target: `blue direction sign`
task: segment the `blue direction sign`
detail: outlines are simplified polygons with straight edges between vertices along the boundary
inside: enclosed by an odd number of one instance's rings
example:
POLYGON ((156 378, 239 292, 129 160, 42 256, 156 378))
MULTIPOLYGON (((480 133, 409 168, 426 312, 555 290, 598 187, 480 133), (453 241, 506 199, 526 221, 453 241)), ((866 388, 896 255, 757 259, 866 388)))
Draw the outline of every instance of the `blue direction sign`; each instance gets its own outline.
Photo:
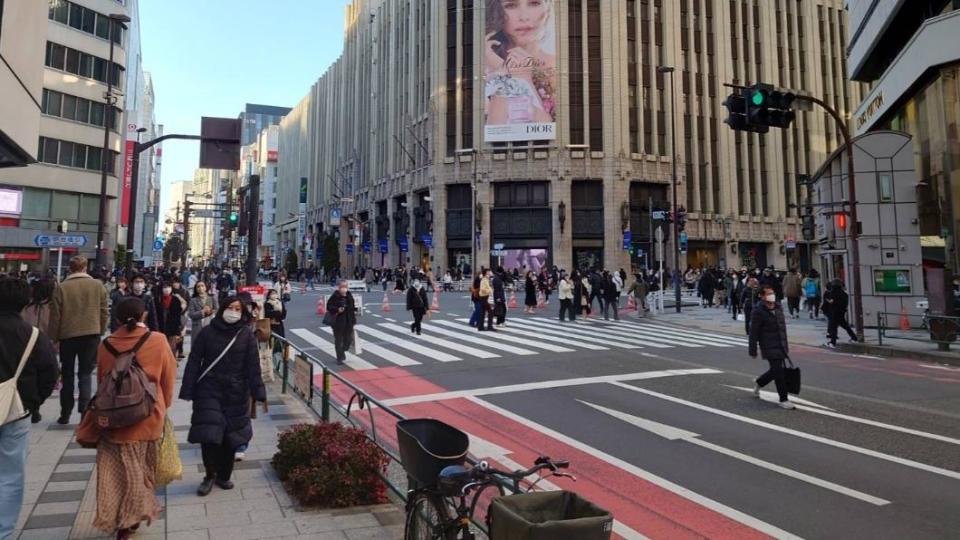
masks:
POLYGON ((686 253, 688 246, 688 236, 686 232, 679 232, 679 247, 681 253, 686 253))
POLYGON ((386 239, 379 239, 379 249, 380 253, 384 254, 388 253, 388 240, 386 239))
POLYGON ((409 251, 408 237, 404 236, 403 236, 399 238, 399 244, 400 252, 405 253, 409 251))
POLYGON ((346 253, 352 255, 354 252, 354 246, 351 242, 350 244, 346 244, 346 253))
POLYGON ((39 247, 44 248, 79 247, 84 247, 88 241, 85 235, 53 235, 39 234, 34 239, 34 244, 39 247))
POLYGON ((158 239, 153 243, 153 250, 156 251, 162 251, 163 249, 164 244, 162 240, 158 239))
POLYGON ((631 248, 632 238, 632 231, 623 231, 623 250, 628 250, 631 248))
POLYGON ((425 247, 429 249, 432 248, 432 234, 424 234, 421 236, 421 240, 425 247))
POLYGON ((366 253, 371 253, 371 242, 369 241, 364 241, 362 245, 363 252, 366 253))

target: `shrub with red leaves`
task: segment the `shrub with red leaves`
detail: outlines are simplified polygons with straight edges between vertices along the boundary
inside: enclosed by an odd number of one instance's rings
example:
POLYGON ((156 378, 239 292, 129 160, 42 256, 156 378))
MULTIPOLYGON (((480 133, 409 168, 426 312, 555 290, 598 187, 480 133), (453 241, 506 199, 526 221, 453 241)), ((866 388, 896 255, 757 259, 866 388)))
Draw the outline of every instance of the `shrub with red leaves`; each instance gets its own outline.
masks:
POLYGON ((278 451, 272 459, 272 464, 289 492, 301 505, 333 508, 384 503, 386 499, 386 487, 378 473, 385 473, 388 462, 388 456, 367 438, 363 430, 336 423, 299 424, 279 435, 278 451))

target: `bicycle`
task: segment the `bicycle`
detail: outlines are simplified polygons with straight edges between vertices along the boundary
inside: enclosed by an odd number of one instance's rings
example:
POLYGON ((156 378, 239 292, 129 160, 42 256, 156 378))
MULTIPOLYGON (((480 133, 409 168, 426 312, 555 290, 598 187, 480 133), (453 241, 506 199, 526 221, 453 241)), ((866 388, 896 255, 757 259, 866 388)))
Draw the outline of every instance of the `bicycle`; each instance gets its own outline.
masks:
POLYGON ((404 540, 475 540, 476 536, 470 526, 481 497, 488 488, 495 487, 497 496, 503 496, 505 492, 501 480, 512 482, 513 492, 519 492, 521 483, 526 478, 543 471, 550 471, 545 475, 540 475, 527 488, 532 491, 540 481, 553 476, 577 479, 574 475, 559 471, 569 467, 569 462, 562 460, 554 460, 541 455, 529 469, 510 472, 499 470, 490 466, 486 461, 479 462, 477 466, 470 468, 453 465, 441 470, 436 486, 419 488, 408 493, 404 540))
POLYGON ((469 441, 467 435, 453 427, 433 419, 408 419, 397 422, 398 441, 402 464, 415 487, 408 492, 404 533, 405 540, 475 540, 476 536, 471 526, 478 504, 488 489, 496 489, 485 516, 492 540, 509 530, 510 534, 535 528, 552 534, 541 538, 568 538, 609 540, 612 523, 611 514, 571 492, 561 491, 533 492, 540 482, 551 477, 577 478, 563 469, 569 468, 569 462, 540 456, 529 469, 509 472, 493 468, 486 460, 469 469, 465 465, 469 441), (528 483, 526 493, 521 492, 521 483, 528 483), (506 486, 515 494, 504 497, 506 486), (536 480, 528 479, 536 473, 536 480))

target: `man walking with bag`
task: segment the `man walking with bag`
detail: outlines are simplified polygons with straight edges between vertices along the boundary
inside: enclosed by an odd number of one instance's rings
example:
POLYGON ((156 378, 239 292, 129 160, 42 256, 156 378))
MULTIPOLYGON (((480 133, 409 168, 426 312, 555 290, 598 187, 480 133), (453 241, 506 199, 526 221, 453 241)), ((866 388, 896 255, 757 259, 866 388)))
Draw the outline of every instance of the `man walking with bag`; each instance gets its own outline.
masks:
POLYGON ((773 287, 765 284, 760 290, 760 300, 752 309, 749 333, 749 357, 757 358, 758 345, 762 357, 768 361, 770 369, 755 380, 753 392, 756 397, 760 398, 760 389, 774 380, 782 409, 795 409, 794 404, 789 402, 784 362, 789 360, 789 351, 784 314, 773 287))

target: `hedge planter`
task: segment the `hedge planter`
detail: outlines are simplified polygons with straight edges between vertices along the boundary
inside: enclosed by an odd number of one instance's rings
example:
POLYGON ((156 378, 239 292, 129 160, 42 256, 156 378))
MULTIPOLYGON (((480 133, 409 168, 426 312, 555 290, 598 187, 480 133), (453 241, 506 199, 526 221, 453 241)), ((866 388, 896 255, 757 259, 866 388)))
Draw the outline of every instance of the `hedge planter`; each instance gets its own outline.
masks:
POLYGON ((339 508, 353 506, 379 504, 387 501, 386 486, 379 475, 385 473, 389 457, 367 438, 363 430, 336 423, 297 424, 279 435, 278 450, 272 460, 272 465, 292 497, 305 507, 339 508))

